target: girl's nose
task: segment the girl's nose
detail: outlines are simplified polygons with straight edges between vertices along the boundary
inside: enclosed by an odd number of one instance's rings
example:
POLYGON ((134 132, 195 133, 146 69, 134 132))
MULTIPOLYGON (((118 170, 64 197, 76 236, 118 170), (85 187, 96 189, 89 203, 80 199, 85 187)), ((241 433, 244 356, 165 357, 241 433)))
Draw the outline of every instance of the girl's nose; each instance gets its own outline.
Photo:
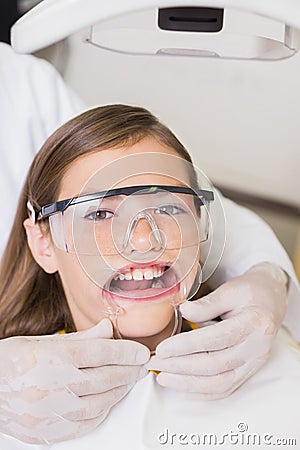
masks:
POLYGON ((147 213, 143 213, 134 218, 130 224, 126 235, 124 245, 126 253, 133 251, 137 251, 141 253, 144 253, 155 250, 158 250, 162 248, 162 238, 159 230, 155 222, 151 216, 147 213))

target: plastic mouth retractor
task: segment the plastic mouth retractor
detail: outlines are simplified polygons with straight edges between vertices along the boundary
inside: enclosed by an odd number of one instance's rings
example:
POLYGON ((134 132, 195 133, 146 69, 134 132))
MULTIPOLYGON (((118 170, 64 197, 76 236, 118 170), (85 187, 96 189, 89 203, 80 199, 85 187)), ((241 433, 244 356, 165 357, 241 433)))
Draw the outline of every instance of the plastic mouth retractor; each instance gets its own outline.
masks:
MULTIPOLYGON (((194 269, 194 273, 196 270, 196 275, 193 276, 193 280, 182 279, 178 283, 179 289, 172 293, 158 300, 154 296, 152 301, 161 304, 168 302, 172 307, 174 311, 174 316, 170 317, 170 321, 173 321, 173 328, 167 337, 170 337, 181 332, 182 324, 182 316, 180 310, 180 305, 193 297, 201 286, 202 274, 199 262, 194 269)), ((123 318, 126 320, 126 313, 130 318, 130 307, 127 312, 126 306, 120 304, 116 301, 108 290, 104 290, 103 295, 106 305, 106 309, 105 313, 112 323, 114 328, 114 335, 115 339, 127 339, 128 337, 123 334, 121 322, 123 318)), ((144 339, 144 336, 131 337, 129 338, 138 341, 144 339)), ((141 315, 143 312, 143 305, 138 305, 137 303, 136 307, 141 309, 141 315)), ((150 348, 151 354, 155 354, 155 348, 150 348)), ((167 327, 170 322, 164 325, 167 327)))

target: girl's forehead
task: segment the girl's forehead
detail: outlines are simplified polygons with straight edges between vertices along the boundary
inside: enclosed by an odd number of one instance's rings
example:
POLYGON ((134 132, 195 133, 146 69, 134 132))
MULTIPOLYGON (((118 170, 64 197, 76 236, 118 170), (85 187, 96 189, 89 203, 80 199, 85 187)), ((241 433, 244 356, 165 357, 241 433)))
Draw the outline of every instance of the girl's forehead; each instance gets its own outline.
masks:
POLYGON ((179 157, 176 151, 162 145, 152 138, 146 138, 130 147, 127 147, 102 150, 85 155, 79 158, 70 165, 62 180, 60 189, 59 200, 87 193, 96 192, 126 186, 144 184, 161 184, 184 185, 189 184, 190 165, 191 164, 179 157))

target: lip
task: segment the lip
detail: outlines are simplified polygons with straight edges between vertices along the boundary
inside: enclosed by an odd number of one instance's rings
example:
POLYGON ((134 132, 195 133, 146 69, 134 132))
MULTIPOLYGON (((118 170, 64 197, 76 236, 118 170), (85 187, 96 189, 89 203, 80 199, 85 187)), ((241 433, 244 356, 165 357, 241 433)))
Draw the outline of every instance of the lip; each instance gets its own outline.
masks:
POLYGON ((173 294, 179 291, 180 283, 178 283, 171 288, 156 288, 157 293, 153 294, 153 289, 144 290, 145 295, 141 297, 139 290, 134 290, 130 291, 130 296, 121 295, 121 294, 114 292, 105 289, 105 291, 109 296, 111 300, 118 301, 133 302, 131 303, 140 302, 146 302, 161 301, 165 299, 165 297, 173 294), (149 295, 147 295, 147 291, 149 291, 149 295))
POLYGON ((164 261, 153 261, 146 263, 141 263, 129 264, 118 269, 114 273, 105 284, 104 288, 104 292, 109 296, 111 300, 117 301, 134 303, 137 302, 147 302, 160 301, 164 300, 166 296, 172 295, 179 291, 180 287, 180 282, 178 282, 178 278, 176 272, 172 267, 172 263, 164 261), (122 295, 121 293, 112 291, 109 288, 111 283, 115 276, 119 273, 123 273, 127 270, 141 269, 156 266, 168 267, 173 273, 176 278, 176 282, 171 287, 163 288, 155 288, 143 289, 143 294, 141 297, 141 290, 132 290, 128 291, 128 295, 122 295))
POLYGON ((169 268, 172 264, 172 262, 168 261, 150 261, 152 262, 136 263, 132 263, 115 270, 115 273, 112 278, 118 273, 124 272, 125 270, 132 269, 138 269, 156 266, 162 266, 164 267, 169 266, 169 268))

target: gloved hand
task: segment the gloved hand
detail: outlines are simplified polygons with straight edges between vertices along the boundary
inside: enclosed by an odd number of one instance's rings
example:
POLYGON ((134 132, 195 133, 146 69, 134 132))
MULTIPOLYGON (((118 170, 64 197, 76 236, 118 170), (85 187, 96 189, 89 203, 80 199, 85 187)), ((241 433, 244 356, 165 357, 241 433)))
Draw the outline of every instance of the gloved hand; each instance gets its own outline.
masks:
POLYGON ((149 359, 149 350, 144 346, 134 341, 116 340, 111 339, 113 332, 111 322, 106 318, 90 330, 70 334, 28 337, 12 337, 0 341, 0 431, 28 443, 50 443, 74 438, 87 433, 97 427, 105 418, 113 405, 120 401, 138 380, 148 373, 143 366, 149 359))
POLYGON ((190 321, 198 323, 208 321, 220 316, 223 320, 214 324, 171 337, 159 344, 155 355, 145 367, 162 372, 157 377, 157 382, 163 386, 186 392, 185 397, 200 399, 215 399, 228 396, 263 365, 268 358, 275 335, 285 316, 288 278, 280 268, 270 263, 262 263, 255 266, 243 275, 233 278, 208 295, 198 300, 191 302, 187 302, 181 306, 182 315, 190 321))

